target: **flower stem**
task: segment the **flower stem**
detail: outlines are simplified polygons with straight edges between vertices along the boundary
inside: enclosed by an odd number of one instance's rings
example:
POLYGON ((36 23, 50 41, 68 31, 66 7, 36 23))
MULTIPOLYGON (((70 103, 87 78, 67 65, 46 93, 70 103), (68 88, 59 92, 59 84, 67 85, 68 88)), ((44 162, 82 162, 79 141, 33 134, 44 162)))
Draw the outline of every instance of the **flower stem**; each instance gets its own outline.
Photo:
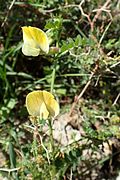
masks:
POLYGON ((53 92, 55 79, 55 74, 56 70, 55 65, 52 72, 52 75, 51 85, 51 89, 50 90, 52 94, 53 92))
POLYGON ((51 119, 48 119, 49 126, 50 134, 50 138, 51 146, 52 154, 54 157, 54 144, 53 131, 52 126, 51 119))

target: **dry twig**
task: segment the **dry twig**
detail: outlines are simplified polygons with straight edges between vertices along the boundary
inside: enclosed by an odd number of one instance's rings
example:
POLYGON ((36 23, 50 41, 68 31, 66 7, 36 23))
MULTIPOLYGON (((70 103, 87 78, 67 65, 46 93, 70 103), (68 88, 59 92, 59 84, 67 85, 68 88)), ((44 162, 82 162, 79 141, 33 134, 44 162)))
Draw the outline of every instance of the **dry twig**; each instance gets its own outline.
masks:
POLYGON ((13 0, 10 5, 8 9, 7 14, 1 26, 2 28, 4 26, 7 20, 11 10, 16 0, 13 0))
POLYGON ((80 94, 75 98, 75 101, 74 101, 70 110, 69 116, 71 116, 74 109, 76 105, 85 92, 89 86, 93 77, 97 70, 99 66, 98 67, 98 63, 96 63, 95 67, 92 72, 87 83, 84 87, 80 94))

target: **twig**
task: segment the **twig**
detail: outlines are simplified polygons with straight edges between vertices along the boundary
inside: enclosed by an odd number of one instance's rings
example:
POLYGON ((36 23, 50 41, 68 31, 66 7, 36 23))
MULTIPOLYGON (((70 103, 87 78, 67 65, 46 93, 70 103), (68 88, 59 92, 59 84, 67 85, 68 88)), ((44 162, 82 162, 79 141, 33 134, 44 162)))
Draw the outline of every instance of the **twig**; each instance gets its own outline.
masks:
POLYGON ((115 106, 120 96, 120 92, 115 99, 112 105, 114 106, 114 104, 115 106))
MULTIPOLYGON (((110 68, 113 68, 120 64, 120 61, 110 66, 110 68)), ((120 57, 117 58, 120 59, 120 57)))
POLYGON ((50 160, 48 151, 44 145, 42 139, 42 138, 39 133, 38 133, 41 143, 41 145, 45 151, 47 156, 48 162, 50 165, 50 160))
POLYGON ((1 171, 9 172, 9 173, 14 171, 18 171, 20 168, 21 167, 17 168, 10 169, 4 168, 0 168, 0 172, 1 171))
POLYGON ((27 127, 33 130, 34 132, 34 138, 38 140, 39 144, 42 146, 45 151, 47 156, 48 162, 50 165, 50 160, 48 151, 44 145, 42 139, 42 138, 38 130, 38 127, 37 126, 33 127, 28 125, 24 125, 27 127))
MULTIPOLYGON (((94 25, 96 21, 102 12, 103 11, 107 12, 109 15, 111 20, 112 18, 112 17, 109 10, 106 10, 106 9, 108 5, 111 1, 112 0, 107 0, 103 6, 99 9, 97 10, 96 14, 93 19, 94 20, 91 20, 89 15, 85 13, 84 12, 82 6, 82 5, 85 1, 86 0, 82 0, 80 4, 79 3, 79 8, 81 12, 81 14, 87 18, 89 22, 91 28, 91 32, 93 32, 94 28, 94 25)), ((94 13, 96 10, 93 10, 94 13)))
POLYGON ((75 98, 75 101, 74 101, 70 110, 69 116, 71 116, 72 113, 75 107, 79 100, 83 95, 87 89, 90 84, 93 77, 97 70, 99 66, 98 67, 98 63, 97 63, 91 74, 87 83, 84 87, 83 89, 77 98, 75 98))
POLYGON ((6 22, 12 8, 16 0, 13 0, 10 5, 8 9, 7 14, 1 26, 2 28, 6 22))
POLYGON ((103 33, 100 39, 98 44, 98 48, 100 48, 101 43, 104 37, 110 26, 112 22, 110 21, 103 33))
POLYGON ((42 138, 38 130, 38 127, 36 125, 34 133, 34 138, 37 139, 40 145, 41 146, 42 146, 45 151, 47 156, 48 162, 50 165, 50 160, 48 151, 44 145, 42 139, 42 138))
POLYGON ((72 49, 74 48, 72 48, 67 52, 69 52, 71 56, 78 58, 82 57, 83 56, 88 56, 90 52, 91 49, 89 47, 88 52, 84 53, 86 52, 84 52, 79 55, 75 55, 77 54, 72 53, 72 49))
POLYGON ((45 13, 49 13, 62 9, 70 8, 77 7, 78 9, 79 6, 75 4, 71 4, 67 5, 60 7, 52 9, 46 10, 44 10, 45 13))
MULTIPOLYGON (((94 25, 96 21, 104 9, 105 12, 105 10, 110 2, 111 2, 111 0, 107 0, 103 6, 99 9, 98 10, 92 21, 91 25, 91 29, 93 32, 94 26, 94 25)), ((107 10, 107 12, 108 12, 108 11, 107 10)), ((109 14, 110 16, 110 13, 109 14)))
POLYGON ((91 24, 92 26, 92 22, 88 14, 84 13, 82 6, 82 5, 85 1, 86 0, 82 0, 80 4, 79 3, 79 8, 81 12, 81 14, 87 18, 91 27, 91 30, 92 28, 91 24))

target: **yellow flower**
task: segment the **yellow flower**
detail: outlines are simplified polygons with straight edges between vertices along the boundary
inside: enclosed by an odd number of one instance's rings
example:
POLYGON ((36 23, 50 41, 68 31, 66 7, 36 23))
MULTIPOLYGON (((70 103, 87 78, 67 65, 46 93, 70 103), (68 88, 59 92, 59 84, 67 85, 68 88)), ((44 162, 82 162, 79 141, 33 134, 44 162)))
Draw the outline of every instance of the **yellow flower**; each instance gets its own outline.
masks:
POLYGON ((24 42, 22 47, 22 51, 24 55, 29 56, 38 56, 40 54, 41 50, 46 53, 50 52, 49 51, 49 43, 48 38, 45 32, 42 31, 42 30, 35 27, 27 26, 29 27, 25 26, 23 27, 22 28, 23 36, 23 40, 24 42))
POLYGON ((34 117, 38 116, 42 119, 43 117, 43 119, 47 119, 49 116, 54 117, 58 115, 59 113, 59 105, 52 94, 44 90, 42 91, 34 91, 29 93, 26 97, 26 105, 28 112, 31 116, 36 116, 34 117))

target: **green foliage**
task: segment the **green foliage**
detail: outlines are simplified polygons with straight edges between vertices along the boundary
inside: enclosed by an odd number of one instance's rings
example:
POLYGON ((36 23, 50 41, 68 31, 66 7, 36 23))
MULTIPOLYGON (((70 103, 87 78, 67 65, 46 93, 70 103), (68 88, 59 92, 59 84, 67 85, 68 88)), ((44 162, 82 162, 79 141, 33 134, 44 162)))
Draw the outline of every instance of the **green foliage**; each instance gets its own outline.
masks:
MULTIPOLYGON (((120 97, 120 39, 120 33, 119 26, 120 22, 119 13, 120 3, 116 0, 111 2, 100 11, 106 1, 84 1, 84 3, 78 4, 83 1, 76 0, 54 1, 43 0, 13 1, 9 0, 4 2, 0 0, 0 22, 1 26, 0 39, 0 115, 0 148, 6 158, 5 165, 1 166, 1 157, 0 160, 0 176, 10 179, 27 179, 41 180, 56 179, 87 179, 92 176, 92 172, 97 174, 96 179, 108 179, 114 175, 116 176, 119 170, 118 163, 119 147, 118 143, 120 139, 120 111, 119 107, 120 97), (94 74, 89 84, 75 108, 76 115, 80 115, 81 122, 80 125, 84 133, 79 130, 82 138, 66 146, 64 146, 54 141, 52 135, 53 131, 51 122, 40 121, 41 126, 34 124, 34 120, 30 123, 25 106, 25 97, 28 92, 39 89, 51 90, 59 101, 61 108, 61 114, 69 112, 74 98, 80 93, 89 81, 90 77, 94 71, 94 74), (38 57, 26 57, 21 53, 22 39, 21 27, 26 25, 34 26, 45 30, 50 40, 50 53, 46 55, 41 55, 38 57), (114 173, 109 170, 109 174, 100 175, 101 170, 109 160, 109 169, 113 169, 114 173), (50 136, 43 133, 42 129, 47 125, 49 125, 50 136), (110 148, 110 155, 105 152, 104 142, 108 144, 110 148), (39 138, 43 138, 41 142, 39 138), (112 145, 109 144, 112 140, 112 145)), ((79 128, 75 127, 78 131, 79 128)))

